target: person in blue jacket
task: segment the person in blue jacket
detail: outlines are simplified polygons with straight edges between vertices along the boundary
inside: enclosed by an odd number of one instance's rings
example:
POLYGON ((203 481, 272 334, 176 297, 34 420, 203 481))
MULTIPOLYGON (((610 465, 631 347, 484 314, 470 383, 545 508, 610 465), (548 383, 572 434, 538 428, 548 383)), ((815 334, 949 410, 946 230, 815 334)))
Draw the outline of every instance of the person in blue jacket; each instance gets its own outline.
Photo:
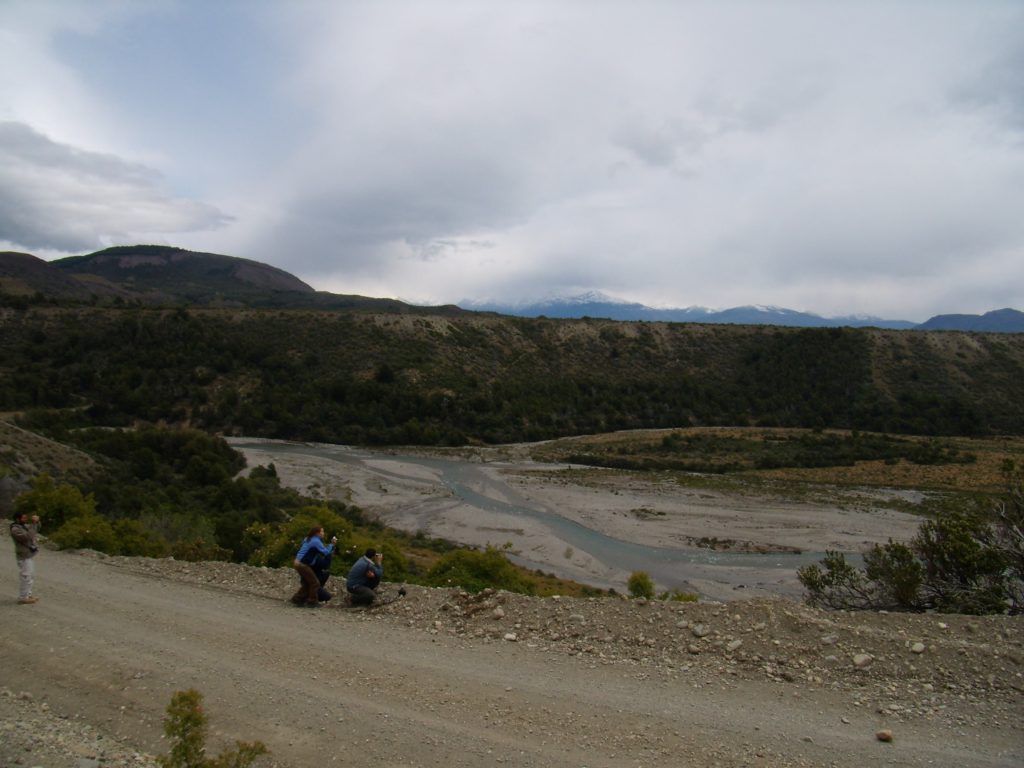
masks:
POLYGON ((323 544, 324 530, 323 526, 315 526, 310 530, 296 554, 293 565, 300 577, 301 583, 297 592, 292 596, 291 600, 294 604, 314 607, 319 605, 318 595, 321 585, 319 578, 310 563, 313 556, 318 555, 329 558, 332 554, 338 538, 333 537, 330 545, 323 544))
MULTIPOLYGON (((331 600, 333 596, 326 588, 326 584, 331 575, 331 571, 332 555, 324 555, 312 550, 307 555, 306 560, 307 564, 312 568, 319 582, 318 599, 319 603, 325 603, 331 600)), ((338 550, 335 544, 334 555, 338 550)))
POLYGON ((346 579, 346 588, 351 597, 351 605, 371 605, 377 597, 376 590, 380 584, 383 573, 382 561, 383 555, 372 548, 368 548, 364 554, 351 568, 346 579))

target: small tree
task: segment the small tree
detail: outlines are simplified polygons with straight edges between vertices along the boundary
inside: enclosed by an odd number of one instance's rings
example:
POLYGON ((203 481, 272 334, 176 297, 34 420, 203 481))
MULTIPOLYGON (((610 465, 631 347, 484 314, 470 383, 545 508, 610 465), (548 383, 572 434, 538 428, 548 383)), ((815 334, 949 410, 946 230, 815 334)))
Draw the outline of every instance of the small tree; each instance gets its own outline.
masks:
POLYGON ((202 708, 202 695, 194 689, 174 693, 167 709, 164 724, 164 733, 171 742, 171 749, 169 755, 157 758, 162 768, 248 768, 259 756, 269 753, 263 742, 246 743, 238 741, 234 750, 225 750, 215 758, 206 758, 207 717, 202 708))
POLYGON ((634 571, 630 576, 627 583, 628 590, 630 595, 635 598, 640 598, 653 599, 655 592, 654 584, 649 574, 643 571, 634 571))

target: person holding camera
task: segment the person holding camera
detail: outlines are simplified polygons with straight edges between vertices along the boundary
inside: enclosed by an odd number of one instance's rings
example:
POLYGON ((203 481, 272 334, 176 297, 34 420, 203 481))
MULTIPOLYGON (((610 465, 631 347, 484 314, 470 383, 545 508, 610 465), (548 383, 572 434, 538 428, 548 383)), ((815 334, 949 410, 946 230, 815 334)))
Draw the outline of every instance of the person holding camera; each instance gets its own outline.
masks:
POLYGON ((383 573, 382 561, 383 554, 370 547, 358 561, 351 567, 346 580, 346 588, 350 596, 351 604, 355 606, 371 606, 377 596, 376 590, 380 584, 383 573))
POLYGON ((291 602, 297 605, 304 605, 310 607, 317 607, 319 603, 320 580, 310 563, 314 556, 331 557, 338 538, 333 536, 330 545, 323 544, 324 530, 323 526, 315 526, 310 530, 296 554, 293 565, 302 580, 299 589, 291 598, 291 602))
POLYGON ((34 557, 38 551, 37 536, 40 524, 40 519, 38 515, 32 515, 30 523, 27 513, 16 511, 10 526, 10 532, 15 544, 15 551, 20 577, 20 584, 18 604, 32 604, 39 601, 32 593, 34 574, 34 557))

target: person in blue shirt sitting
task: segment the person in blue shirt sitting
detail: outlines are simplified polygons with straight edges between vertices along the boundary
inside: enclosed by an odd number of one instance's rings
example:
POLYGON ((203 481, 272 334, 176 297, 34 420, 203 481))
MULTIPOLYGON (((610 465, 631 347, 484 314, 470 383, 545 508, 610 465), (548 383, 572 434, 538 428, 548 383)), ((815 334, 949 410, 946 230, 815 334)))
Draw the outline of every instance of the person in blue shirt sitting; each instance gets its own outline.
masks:
POLYGON ((364 554, 351 568, 346 579, 346 588, 351 597, 351 604, 359 606, 371 606, 377 596, 376 590, 380 584, 383 573, 382 561, 383 555, 372 548, 368 548, 364 554))
POLYGON ((328 558, 332 555, 337 538, 333 537, 330 545, 323 544, 324 529, 321 525, 311 528, 307 536, 303 541, 295 557, 293 565, 300 577, 301 583, 297 592, 292 596, 291 600, 294 604, 315 607, 319 605, 319 592, 321 584, 316 572, 310 564, 315 556, 322 556, 328 558))

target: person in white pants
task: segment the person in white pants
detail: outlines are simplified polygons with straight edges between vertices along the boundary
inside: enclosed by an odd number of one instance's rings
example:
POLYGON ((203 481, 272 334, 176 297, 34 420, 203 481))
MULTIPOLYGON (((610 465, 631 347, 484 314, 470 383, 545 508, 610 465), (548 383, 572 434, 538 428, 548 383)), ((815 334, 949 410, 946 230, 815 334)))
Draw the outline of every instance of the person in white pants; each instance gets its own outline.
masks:
POLYGON ((18 604, 32 604, 39 601, 32 593, 34 577, 34 557, 38 551, 37 536, 40 524, 40 519, 37 515, 33 515, 30 522, 27 514, 23 512, 16 512, 10 527, 11 536, 15 544, 15 554, 19 569, 20 583, 18 604))

